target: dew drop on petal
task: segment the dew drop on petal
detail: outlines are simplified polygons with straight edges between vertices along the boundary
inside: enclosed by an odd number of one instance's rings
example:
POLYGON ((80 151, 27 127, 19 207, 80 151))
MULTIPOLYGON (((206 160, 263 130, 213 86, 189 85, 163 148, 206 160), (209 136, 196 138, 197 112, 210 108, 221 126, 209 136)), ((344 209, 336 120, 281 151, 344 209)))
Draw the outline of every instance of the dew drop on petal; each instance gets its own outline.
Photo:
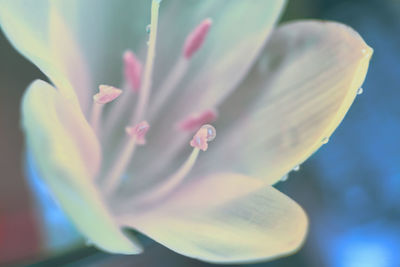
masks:
POLYGON ((150 34, 151 30, 151 26, 149 23, 146 27, 146 33, 149 34, 150 34))
POLYGON ((289 176, 288 174, 284 175, 280 180, 282 182, 284 182, 288 180, 289 176))
POLYGON ((298 165, 294 167, 293 170, 294 171, 299 171, 300 169, 300 165, 298 165))
POLYGON ((215 139, 216 135, 216 130, 212 125, 208 124, 201 126, 202 129, 206 129, 207 131, 207 141, 211 141, 215 139))
POLYGON ((361 95, 363 92, 363 88, 360 87, 357 91, 357 95, 361 95))
POLYGON ((329 142, 329 138, 328 137, 324 137, 322 140, 322 144, 327 144, 329 142))

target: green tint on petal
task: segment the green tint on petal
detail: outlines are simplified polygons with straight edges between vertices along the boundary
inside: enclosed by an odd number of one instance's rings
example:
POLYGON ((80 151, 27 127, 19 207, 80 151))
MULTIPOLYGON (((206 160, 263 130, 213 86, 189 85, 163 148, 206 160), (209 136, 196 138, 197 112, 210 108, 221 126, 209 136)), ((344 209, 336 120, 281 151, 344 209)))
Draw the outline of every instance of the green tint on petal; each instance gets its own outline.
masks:
POLYGON ((273 34, 257 64, 235 94, 222 105, 219 118, 216 124, 218 138, 211 144, 206 157, 201 158, 196 168, 199 173, 209 170, 231 170, 265 179, 272 185, 297 165, 304 161, 321 146, 326 143, 347 112, 355 98, 366 76, 372 50, 354 30, 340 23, 313 21, 299 21, 280 26, 273 34))
POLYGON ((308 223, 307 217, 301 207, 292 200, 272 187, 263 183, 258 179, 241 175, 224 173, 225 174, 214 174, 207 177, 200 177, 184 184, 168 198, 158 202, 153 206, 143 207, 141 211, 136 209, 129 211, 127 206, 126 214, 122 214, 120 218, 122 224, 136 229, 178 253, 205 261, 219 263, 229 263, 252 262, 272 259, 295 252, 302 244, 306 235, 308 223))
POLYGON ((134 254, 142 252, 139 243, 133 243, 123 235, 116 223, 112 218, 94 185, 93 178, 99 168, 101 153, 97 139, 75 102, 65 97, 50 85, 42 81, 34 81, 24 95, 22 106, 22 122, 26 135, 28 148, 37 163, 42 176, 62 208, 79 229, 94 245, 107 251, 128 254, 134 254))

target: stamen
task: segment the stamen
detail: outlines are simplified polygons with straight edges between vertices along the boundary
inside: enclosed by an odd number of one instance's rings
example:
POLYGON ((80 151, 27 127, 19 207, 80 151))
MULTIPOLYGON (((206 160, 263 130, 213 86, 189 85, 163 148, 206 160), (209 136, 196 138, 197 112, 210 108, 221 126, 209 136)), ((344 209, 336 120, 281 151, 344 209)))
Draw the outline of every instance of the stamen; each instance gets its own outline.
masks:
POLYGON ((200 128, 202 125, 210 123, 215 121, 217 117, 217 113, 213 110, 206 110, 199 114, 194 114, 190 115, 178 124, 180 129, 183 131, 187 131, 191 132, 196 130, 200 128))
POLYGON ((122 91, 122 90, 119 89, 111 86, 105 85, 100 85, 99 88, 99 93, 95 94, 93 97, 94 102, 92 110, 91 120, 91 124, 95 132, 98 132, 101 115, 103 109, 103 105, 112 101, 121 95, 122 91))
POLYGON ((210 141, 214 140, 216 136, 216 132, 215 128, 211 125, 206 124, 208 125, 203 125, 197 132, 191 141, 190 144, 192 147, 200 149, 204 151, 208 150, 208 141, 210 141))
POLYGON ((126 127, 126 130, 127 134, 133 138, 137 138, 136 139, 137 144, 143 145, 147 143, 146 142, 145 137, 149 129, 149 124, 145 121, 144 121, 133 127, 126 127))
MULTIPOLYGON (((167 178, 161 185, 146 193, 146 194, 134 199, 136 203, 140 202, 144 202, 146 203, 155 201, 159 199, 168 195, 172 191, 180 185, 192 169, 198 157, 201 148, 194 145, 194 148, 188 159, 185 162, 175 173, 167 178)), ((203 125, 193 138, 196 139, 196 136, 200 135, 204 142, 207 144, 208 141, 212 141, 216 136, 216 132, 214 127, 210 125, 203 125)))
POLYGON ((148 44, 148 48, 145 68, 144 72, 144 76, 142 86, 140 92, 138 103, 135 111, 133 120, 133 124, 135 124, 142 119, 147 107, 151 89, 153 68, 155 56, 155 52, 157 36, 158 20, 159 8, 161 0, 153 0, 151 8, 151 20, 150 27, 151 29, 148 44))
POLYGON ((144 121, 133 127, 127 127, 126 130, 127 133, 130 137, 126 145, 124 150, 120 156, 115 162, 114 166, 106 177, 105 185, 106 191, 105 193, 108 194, 114 191, 119 184, 119 182, 123 173, 130 161, 134 154, 135 149, 137 144, 141 145, 145 144, 145 136, 149 129, 149 124, 145 121, 144 121))
POLYGON ((129 85, 131 89, 135 92, 138 92, 140 88, 141 82, 142 67, 142 63, 138 60, 133 52, 128 50, 124 53, 123 57, 124 65, 124 73, 125 79, 129 85))
POLYGON ((112 101, 118 97, 122 92, 123 91, 119 89, 111 86, 105 85, 100 85, 99 88, 99 93, 93 96, 94 101, 98 104, 105 104, 112 101))
POLYGON ((209 18, 207 18, 198 25, 190 34, 187 38, 185 42, 183 50, 183 54, 186 59, 190 59, 193 55, 196 52, 200 49, 203 43, 212 24, 212 20, 209 18))

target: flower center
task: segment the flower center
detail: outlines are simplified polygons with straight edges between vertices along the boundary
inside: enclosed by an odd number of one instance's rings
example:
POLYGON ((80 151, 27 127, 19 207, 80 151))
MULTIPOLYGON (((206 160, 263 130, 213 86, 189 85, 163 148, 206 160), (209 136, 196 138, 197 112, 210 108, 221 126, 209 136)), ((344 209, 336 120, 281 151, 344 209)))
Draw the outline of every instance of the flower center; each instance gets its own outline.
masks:
MULTIPOLYGON (((108 140, 115 130, 120 128, 118 121, 131 105, 131 96, 136 95, 137 101, 132 118, 125 129, 126 134, 121 143, 121 150, 110 165, 103 170, 98 178, 106 194, 111 194, 116 191, 121 183, 121 178, 132 160, 137 146, 146 144, 146 135, 150 128, 149 124, 145 119, 152 121, 159 111, 165 104, 187 72, 194 54, 201 48, 213 22, 208 18, 204 20, 189 34, 184 42, 181 55, 150 102, 152 86, 152 80, 156 51, 158 23, 160 0, 153 0, 151 6, 151 16, 150 23, 146 29, 149 35, 146 60, 144 67, 134 52, 128 50, 123 53, 124 77, 124 90, 106 85, 99 85, 99 93, 93 97, 93 105, 91 119, 91 124, 98 137, 102 140, 108 140), (103 106, 110 102, 114 102, 108 112, 107 120, 101 126, 103 106), (113 101, 121 96, 118 101, 113 101)), ((199 113, 189 115, 183 120, 177 123, 177 130, 187 132, 193 132, 197 131, 190 143, 193 148, 192 153, 182 166, 156 189, 155 195, 161 196, 176 187, 192 168, 196 160, 200 150, 206 151, 209 143, 215 136, 215 128, 207 123, 215 121, 217 117, 217 111, 210 109, 199 113)))

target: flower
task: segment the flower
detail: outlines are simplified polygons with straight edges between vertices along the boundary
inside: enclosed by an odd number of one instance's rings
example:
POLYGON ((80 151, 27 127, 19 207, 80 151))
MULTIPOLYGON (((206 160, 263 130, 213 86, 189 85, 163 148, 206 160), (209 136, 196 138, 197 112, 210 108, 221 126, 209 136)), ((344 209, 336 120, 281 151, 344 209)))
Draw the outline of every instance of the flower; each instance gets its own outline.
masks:
POLYGON ((248 262, 271 259, 294 252, 301 246, 306 235, 308 222, 304 211, 300 206, 272 186, 304 161, 329 138, 348 110, 365 78, 372 51, 357 33, 348 27, 335 22, 297 21, 273 28, 285 4, 283 0, 180 1, 174 0, 133 1, 79 1, 12 0, 0 2, 0 21, 3 30, 15 47, 45 73, 52 82, 34 81, 23 96, 22 119, 28 150, 60 205, 77 227, 96 246, 112 253, 135 254, 143 251, 138 239, 124 234, 123 227, 136 229, 178 253, 210 262, 248 262), (122 77, 122 90, 116 88, 122 77))

